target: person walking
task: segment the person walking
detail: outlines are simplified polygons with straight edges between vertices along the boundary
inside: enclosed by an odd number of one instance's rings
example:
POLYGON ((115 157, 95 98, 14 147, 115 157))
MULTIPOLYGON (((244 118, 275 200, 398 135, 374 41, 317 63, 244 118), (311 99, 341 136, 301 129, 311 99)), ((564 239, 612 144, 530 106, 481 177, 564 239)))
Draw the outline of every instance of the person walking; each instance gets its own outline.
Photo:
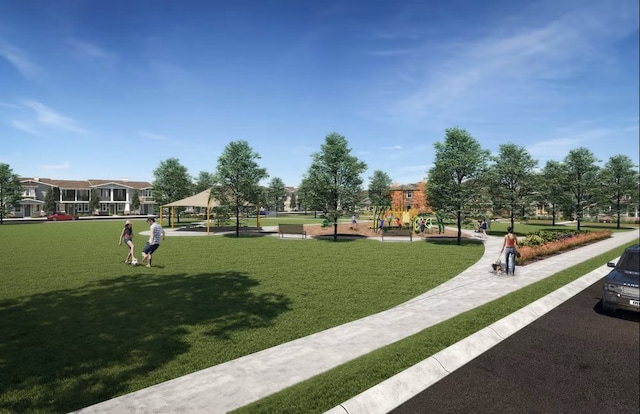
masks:
POLYGON ((511 270, 511 275, 515 275, 515 265, 516 251, 518 244, 517 240, 517 236, 513 232, 513 227, 507 227, 507 233, 504 238, 504 242, 500 254, 504 251, 505 252, 506 272, 507 276, 511 270))
POLYGON ((149 241, 146 243, 142 253, 143 258, 141 262, 146 263, 146 267, 151 267, 152 263, 152 257, 153 253, 157 250, 160 244, 160 241, 165 239, 165 233, 164 229, 159 225, 161 224, 156 223, 154 218, 150 217, 147 220, 147 222, 150 226, 150 234, 149 241))
POLYGON ((132 225, 131 221, 127 220, 122 231, 120 235, 119 242, 118 246, 122 245, 123 240, 124 238, 125 245, 129 248, 128 253, 125 259, 125 263, 128 264, 135 260, 133 238, 133 234, 132 225))
POLYGON ((487 236, 486 232, 487 228, 487 223, 486 219, 483 219, 480 226, 481 230, 482 233, 484 238, 488 237, 487 236))
POLYGON ((356 214, 353 214, 351 220, 351 224, 352 224, 351 228, 355 230, 357 229, 357 221, 356 214))

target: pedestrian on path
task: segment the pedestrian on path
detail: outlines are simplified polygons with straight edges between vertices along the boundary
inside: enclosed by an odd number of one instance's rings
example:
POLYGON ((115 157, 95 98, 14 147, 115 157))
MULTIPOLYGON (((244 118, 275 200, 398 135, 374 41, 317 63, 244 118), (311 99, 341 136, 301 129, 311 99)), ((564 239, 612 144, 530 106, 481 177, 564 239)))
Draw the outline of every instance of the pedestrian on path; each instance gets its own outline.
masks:
POLYGON ((164 240, 165 238, 165 232, 163 228, 157 223, 156 223, 154 218, 150 217, 147 219, 147 223, 150 224, 150 235, 149 240, 146 244, 143 250, 142 254, 143 258, 142 261, 144 264, 146 260, 146 267, 151 267, 152 263, 152 254, 158 249, 161 239, 164 240))
POLYGON ((511 226, 507 228, 507 233, 504 238, 504 242, 500 253, 501 255, 504 250, 505 254, 506 270, 507 276, 511 270, 511 275, 515 275, 515 261, 517 245, 517 236, 513 233, 513 229, 511 226))

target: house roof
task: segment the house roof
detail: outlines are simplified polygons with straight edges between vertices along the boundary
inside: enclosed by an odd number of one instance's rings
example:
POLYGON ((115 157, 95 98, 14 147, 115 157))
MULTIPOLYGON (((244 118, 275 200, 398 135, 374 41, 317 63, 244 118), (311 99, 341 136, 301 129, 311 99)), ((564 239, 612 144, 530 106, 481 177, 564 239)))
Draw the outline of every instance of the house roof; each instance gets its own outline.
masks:
POLYGON ((129 188, 136 189, 147 189, 152 187, 151 183, 143 181, 115 180, 90 179, 88 180, 62 180, 46 178, 25 177, 21 177, 20 180, 23 183, 34 183, 54 186, 63 189, 88 189, 108 185, 118 185, 129 188))
POLYGON ((391 191, 408 191, 406 190, 415 191, 419 191, 420 189, 419 183, 415 183, 417 184, 406 184, 393 187, 390 188, 391 191))

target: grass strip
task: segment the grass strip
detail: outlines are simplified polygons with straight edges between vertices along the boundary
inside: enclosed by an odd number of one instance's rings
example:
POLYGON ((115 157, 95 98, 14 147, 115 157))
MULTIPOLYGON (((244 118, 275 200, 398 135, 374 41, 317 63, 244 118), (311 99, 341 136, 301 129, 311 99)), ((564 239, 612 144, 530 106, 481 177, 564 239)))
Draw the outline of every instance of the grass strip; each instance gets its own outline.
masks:
POLYGON ((552 292, 592 271, 622 254, 625 248, 637 242, 632 242, 624 246, 616 248, 493 301, 424 330, 405 339, 377 350, 289 388, 234 411, 235 414, 250 413, 322 413, 410 367, 552 292))

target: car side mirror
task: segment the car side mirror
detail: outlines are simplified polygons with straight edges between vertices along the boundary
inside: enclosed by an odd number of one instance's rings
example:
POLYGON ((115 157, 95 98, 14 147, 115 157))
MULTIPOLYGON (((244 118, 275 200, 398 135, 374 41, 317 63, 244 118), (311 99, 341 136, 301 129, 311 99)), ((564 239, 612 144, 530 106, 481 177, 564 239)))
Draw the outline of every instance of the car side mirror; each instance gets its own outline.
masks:
POLYGON ((608 262, 607 265, 609 267, 615 267, 615 263, 613 262, 608 262))

